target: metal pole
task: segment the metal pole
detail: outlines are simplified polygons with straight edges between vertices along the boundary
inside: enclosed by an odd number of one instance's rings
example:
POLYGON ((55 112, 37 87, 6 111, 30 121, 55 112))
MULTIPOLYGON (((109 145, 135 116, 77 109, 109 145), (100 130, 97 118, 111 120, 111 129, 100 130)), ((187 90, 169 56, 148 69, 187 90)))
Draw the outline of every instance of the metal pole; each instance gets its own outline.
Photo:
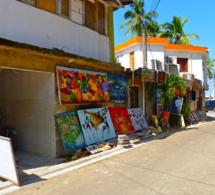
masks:
MULTIPOLYGON (((214 82, 213 86, 214 84, 213 89, 213 100, 215 100, 215 51, 214 54, 214 61, 213 59, 214 65, 214 69, 213 74, 214 82)), ((210 86, 209 85, 209 87, 210 87, 210 86)), ((211 95, 211 94, 210 93, 210 95, 211 95)))

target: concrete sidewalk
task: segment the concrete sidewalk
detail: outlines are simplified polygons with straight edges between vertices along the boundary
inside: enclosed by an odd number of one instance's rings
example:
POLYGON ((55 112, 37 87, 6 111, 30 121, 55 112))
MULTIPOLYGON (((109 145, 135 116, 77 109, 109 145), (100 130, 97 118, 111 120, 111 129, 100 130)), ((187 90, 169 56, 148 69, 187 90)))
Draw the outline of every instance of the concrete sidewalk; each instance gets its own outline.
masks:
MULTIPOLYGON (((44 157, 40 157, 36 155, 29 156, 29 159, 25 159, 25 162, 21 162, 17 164, 18 168, 18 172, 20 180, 21 186, 17 186, 12 183, 8 181, 0 180, 0 194, 8 193, 16 190, 24 186, 28 185, 57 176, 64 173, 74 170, 79 168, 108 158, 112 156, 117 155, 141 146, 144 144, 147 144, 155 140, 164 138, 173 134, 184 130, 191 129, 202 124, 212 121, 214 118, 210 116, 209 121, 196 125, 192 125, 184 128, 176 129, 166 132, 157 135, 146 139, 136 144, 131 144, 131 148, 119 148, 117 147, 107 151, 89 156, 84 158, 69 162, 65 162, 65 159, 60 158, 56 159, 52 159, 44 157)), ((19 152, 19 157, 25 156, 25 153, 19 152)))

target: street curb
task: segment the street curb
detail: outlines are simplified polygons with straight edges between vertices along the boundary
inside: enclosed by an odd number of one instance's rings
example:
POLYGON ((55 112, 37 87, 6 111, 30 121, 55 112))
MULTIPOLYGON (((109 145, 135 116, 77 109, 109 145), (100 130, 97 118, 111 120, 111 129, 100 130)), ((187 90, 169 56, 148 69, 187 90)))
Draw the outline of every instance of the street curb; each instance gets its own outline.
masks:
MULTIPOLYGON (((42 180, 44 180, 63 174, 77 169, 86 166, 100 161, 111 157, 131 150, 139 147, 143 145, 151 142, 157 140, 162 139, 175 133, 190 129, 191 128, 201 125, 202 123, 201 124, 193 125, 187 127, 175 129, 163 133, 157 134, 159 135, 154 136, 144 139, 139 142, 135 144, 131 144, 131 147, 127 148, 121 148, 117 147, 110 150, 88 156, 74 161, 62 163, 55 165, 49 166, 45 166, 41 172, 41 168, 35 169, 34 175, 37 175, 41 180, 34 181, 29 184, 28 185, 31 185, 38 182, 42 180)), ((1 185, 0 183, 0 194, 5 194, 19 189, 26 186, 17 186, 11 182, 10 181, 6 181, 1 185)))

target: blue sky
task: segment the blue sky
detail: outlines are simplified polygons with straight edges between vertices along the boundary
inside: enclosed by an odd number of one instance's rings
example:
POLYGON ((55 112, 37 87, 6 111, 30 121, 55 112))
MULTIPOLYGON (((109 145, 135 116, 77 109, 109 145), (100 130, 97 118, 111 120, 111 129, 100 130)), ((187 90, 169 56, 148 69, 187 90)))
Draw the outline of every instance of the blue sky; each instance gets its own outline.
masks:
MULTIPOLYGON (((173 16, 181 16, 182 19, 187 18, 190 20, 186 23, 184 27, 184 33, 193 33, 199 35, 199 40, 191 39, 190 38, 192 45, 197 46, 201 46, 208 47, 209 51, 209 57, 214 60, 215 40, 215 18, 214 16, 215 0, 204 0, 206 1, 200 0, 161 0, 156 10, 159 15, 157 21, 162 24, 166 22, 171 22, 173 16)), ((121 8, 114 12, 114 24, 115 46, 131 38, 131 36, 124 36, 125 30, 126 28, 122 30, 118 27, 125 22, 123 15, 129 8, 129 6, 125 6, 125 8, 121 8)), ((145 0, 145 12, 154 11, 156 5, 159 0, 145 0)), ((211 80, 209 82, 213 86, 213 81, 211 80)), ((211 92, 209 90, 207 93, 211 92)))

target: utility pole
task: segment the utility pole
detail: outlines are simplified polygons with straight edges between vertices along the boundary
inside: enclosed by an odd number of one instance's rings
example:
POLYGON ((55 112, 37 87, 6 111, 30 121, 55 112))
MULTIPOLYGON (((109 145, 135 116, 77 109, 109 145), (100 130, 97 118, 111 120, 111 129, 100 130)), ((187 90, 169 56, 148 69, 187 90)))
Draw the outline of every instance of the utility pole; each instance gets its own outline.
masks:
MULTIPOLYGON (((143 68, 147 68, 147 50, 146 35, 146 30, 145 25, 142 20, 142 53, 143 57, 142 55, 143 59, 143 68)), ((146 117, 147 119, 146 112, 147 114, 146 110, 148 110, 147 108, 145 98, 146 100, 145 87, 145 82, 143 82, 143 86, 142 90, 143 96, 142 95, 143 99, 142 101, 143 107, 142 105, 143 109, 143 113, 146 117)))
MULTIPOLYGON (((213 93, 213 100, 215 100, 215 51, 214 53, 214 61, 213 59, 214 67, 213 76, 214 80, 213 93)), ((210 95, 211 95, 211 94, 210 93, 210 95)))
POLYGON ((147 50, 146 35, 146 29, 144 24, 141 25, 143 25, 142 34, 142 45, 143 59, 143 68, 147 68, 147 50))

